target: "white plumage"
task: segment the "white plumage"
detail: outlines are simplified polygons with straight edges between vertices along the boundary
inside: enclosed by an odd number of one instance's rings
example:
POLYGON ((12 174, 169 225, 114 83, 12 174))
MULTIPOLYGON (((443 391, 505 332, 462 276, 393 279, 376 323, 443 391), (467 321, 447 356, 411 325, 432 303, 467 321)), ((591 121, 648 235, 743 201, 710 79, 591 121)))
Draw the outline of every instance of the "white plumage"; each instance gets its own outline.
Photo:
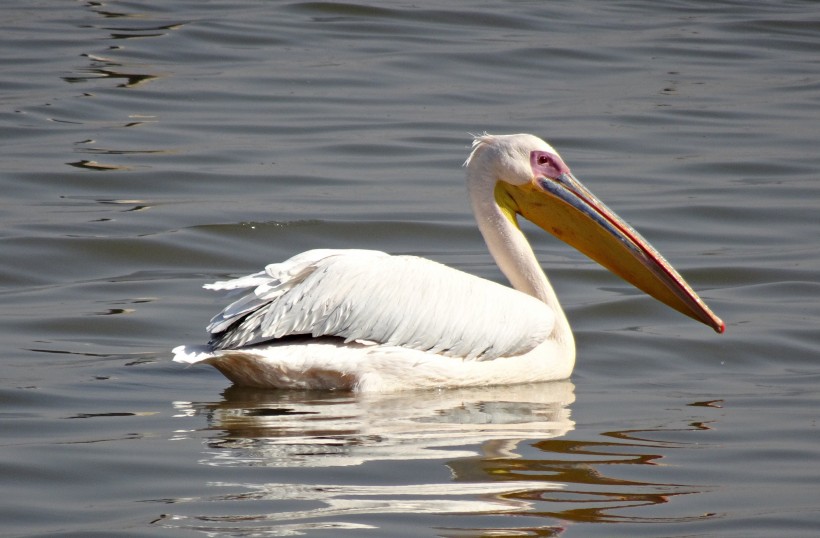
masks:
POLYGON ((298 255, 282 263, 269 265, 264 272, 238 279, 205 286, 210 289, 245 289, 248 293, 212 319, 207 331, 217 336, 212 344, 216 349, 232 349, 293 335, 330 336, 341 338, 345 342, 376 343, 471 360, 490 360, 529 351, 549 337, 555 318, 545 304, 509 288, 422 258, 411 256, 391 256, 383 252, 360 250, 313 250, 298 255))
POLYGON ((721 323, 654 249, 580 185, 552 147, 532 135, 483 136, 476 139, 466 164, 468 190, 479 227, 496 262, 516 289, 512 289, 422 258, 364 250, 310 250, 251 275, 204 286, 209 289, 245 294, 214 317, 208 327, 211 338, 209 345, 175 347, 175 362, 212 364, 236 384, 260 387, 386 391, 422 388, 500 384, 555 380, 568 377, 574 365, 575 347, 570 327, 552 288, 515 220, 520 213, 573 245, 578 238, 576 231, 591 226, 606 228, 599 241, 607 247, 599 257, 587 239, 581 239, 579 248, 608 267, 628 263, 626 278, 681 311, 723 330, 721 323), (566 221, 553 224, 551 216, 560 214, 566 221))

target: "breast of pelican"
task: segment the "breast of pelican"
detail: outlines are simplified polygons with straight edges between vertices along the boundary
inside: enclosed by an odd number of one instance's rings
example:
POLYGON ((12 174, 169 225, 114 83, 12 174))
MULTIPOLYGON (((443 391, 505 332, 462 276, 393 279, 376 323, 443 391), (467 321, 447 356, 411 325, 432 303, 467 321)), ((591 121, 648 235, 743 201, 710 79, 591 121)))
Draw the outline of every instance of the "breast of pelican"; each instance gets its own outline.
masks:
POLYGON ((208 346, 181 346, 174 349, 176 362, 210 364, 239 386, 380 391, 547 381, 570 377, 575 361, 575 345, 571 329, 554 291, 516 221, 520 215, 574 247, 645 292, 678 311, 723 332, 724 326, 679 274, 647 241, 584 187, 549 143, 529 134, 478 136, 465 164, 469 198, 481 232, 493 258, 515 289, 491 282, 423 258, 363 250, 310 250, 248 276, 204 286, 208 289, 245 293, 213 318, 207 329, 211 336, 208 346))

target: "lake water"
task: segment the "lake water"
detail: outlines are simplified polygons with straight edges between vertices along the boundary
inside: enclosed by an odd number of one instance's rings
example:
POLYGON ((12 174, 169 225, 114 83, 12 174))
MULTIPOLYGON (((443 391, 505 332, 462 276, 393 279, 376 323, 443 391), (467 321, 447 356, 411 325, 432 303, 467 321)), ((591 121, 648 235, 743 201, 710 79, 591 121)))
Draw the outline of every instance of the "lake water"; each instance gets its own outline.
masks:
POLYGON ((820 4, 812 1, 435 2, 79 1, 36 0, 0 6, 0 239, 0 339, 0 522, 3 536, 442 536, 682 537, 817 536, 820 531, 820 228, 820 4), (728 325, 721 336, 641 294, 550 236, 530 230, 535 250, 557 289, 577 336, 578 361, 571 380, 545 385, 373 396, 237 389, 210 367, 186 368, 170 362, 172 346, 205 341, 204 325, 225 299, 200 289, 208 281, 249 272, 308 248, 368 248, 427 256, 490 279, 503 281, 481 240, 466 202, 462 168, 473 132, 531 132, 550 140, 585 184, 660 249, 728 325))

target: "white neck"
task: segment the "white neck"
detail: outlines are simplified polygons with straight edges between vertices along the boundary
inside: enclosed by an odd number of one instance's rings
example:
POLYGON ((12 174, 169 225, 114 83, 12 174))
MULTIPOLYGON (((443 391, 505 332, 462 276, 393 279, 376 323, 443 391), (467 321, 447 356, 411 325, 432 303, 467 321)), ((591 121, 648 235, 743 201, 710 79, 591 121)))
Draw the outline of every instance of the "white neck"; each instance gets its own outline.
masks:
POLYGON ((495 182, 489 182, 484 178, 470 177, 472 171, 468 171, 468 184, 472 206, 477 223, 491 254, 499 267, 515 289, 532 296, 547 304, 556 315, 556 326, 553 338, 571 342, 573 338, 567 318, 549 281, 542 269, 527 239, 516 223, 511 222, 503 213, 495 200, 495 182))

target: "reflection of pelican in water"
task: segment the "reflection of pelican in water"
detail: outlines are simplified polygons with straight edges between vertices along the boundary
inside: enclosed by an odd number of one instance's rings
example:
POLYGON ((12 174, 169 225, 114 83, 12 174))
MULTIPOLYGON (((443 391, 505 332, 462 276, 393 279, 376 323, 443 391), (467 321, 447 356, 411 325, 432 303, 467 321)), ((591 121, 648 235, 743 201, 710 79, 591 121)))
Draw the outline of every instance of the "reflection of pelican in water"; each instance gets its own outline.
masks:
POLYGON ((175 362, 211 364, 238 385, 268 388, 350 389, 364 392, 541 382, 569 378, 575 362, 575 346, 572 331, 555 293, 518 224, 519 214, 576 248, 647 293, 675 309, 722 332, 725 327, 668 262, 634 230, 594 196, 576 178, 552 146, 532 135, 478 136, 466 165, 468 192, 478 226, 494 259, 515 289, 508 288, 415 256, 390 256, 382 252, 358 250, 312 250, 248 276, 206 286, 212 289, 241 291, 246 294, 213 318, 209 326, 210 344, 204 348, 182 346, 175 348, 175 362))
MULTIPOLYGON (((255 390, 235 387, 226 391, 224 401, 212 403, 176 402, 179 415, 207 417, 208 426, 201 432, 180 432, 179 437, 206 437, 202 464, 235 468, 220 474, 231 478, 209 483, 203 498, 172 499, 175 513, 156 523, 171 527, 190 526, 204 532, 267 533, 271 535, 292 535, 331 528, 344 537, 381 524, 392 514, 415 517, 417 522, 447 514, 476 515, 506 514, 506 520, 469 519, 472 531, 485 525, 500 533, 499 525, 509 525, 509 535, 553 536, 568 524, 608 522, 678 522, 710 517, 704 514, 676 516, 667 507, 662 520, 633 510, 667 503, 673 498, 705 489, 657 479, 670 471, 656 465, 670 453, 702 442, 669 441, 670 434, 705 430, 701 406, 696 420, 688 412, 680 426, 673 423, 651 429, 592 433, 580 438, 573 425, 568 405, 574 401, 574 386, 567 381, 534 385, 386 395, 369 395, 255 390), (641 481, 649 469, 651 465, 651 481, 641 481), (440 459, 440 468, 428 462, 440 459), (515 513, 527 518, 508 519, 515 513)), ((448 524, 439 521, 460 537, 457 520, 448 524)))
MULTIPOLYGON (((267 527, 275 523, 274 536, 320 528, 359 530, 368 526, 349 523, 351 516, 374 514, 476 514, 522 512, 528 510, 527 492, 553 490, 563 485, 548 479, 505 481, 481 472, 482 462, 496 458, 514 458, 517 445, 524 440, 560 437, 573 429, 569 406, 574 400, 574 386, 569 380, 549 383, 483 388, 384 394, 274 391, 234 387, 225 391, 225 401, 212 404, 174 403, 179 415, 207 415, 210 430, 220 432, 208 441, 206 465, 262 468, 276 467, 275 474, 255 474, 259 476, 280 476, 285 468, 302 468, 298 482, 211 483, 209 501, 234 502, 238 499, 279 501, 291 507, 285 512, 205 518, 216 532, 254 524, 267 527), (409 483, 395 484, 403 480, 402 469, 412 468, 414 462, 439 459, 449 466, 451 461, 474 462, 473 476, 454 477, 448 472, 433 473, 438 479, 432 483, 414 474, 409 483), (382 479, 363 479, 366 471, 357 472, 359 484, 328 484, 328 467, 341 468, 371 465, 390 466, 399 464, 386 485, 382 479), (517 492, 522 499, 510 498, 517 492)), ((176 514, 166 525, 181 526, 184 520, 176 514)))
POLYGON ((225 392, 226 401, 213 405, 176 404, 179 411, 198 414, 207 413, 211 426, 224 431, 214 447, 237 447, 241 453, 240 462, 255 460, 262 466, 299 467, 349 466, 377 460, 412 460, 476 456, 476 452, 462 448, 471 445, 486 445, 490 440, 499 449, 508 440, 553 438, 564 435, 574 427, 568 406, 574 401, 574 385, 567 380, 553 383, 517 385, 513 387, 458 389, 434 392, 354 395, 317 392, 274 392, 234 387, 225 392))

